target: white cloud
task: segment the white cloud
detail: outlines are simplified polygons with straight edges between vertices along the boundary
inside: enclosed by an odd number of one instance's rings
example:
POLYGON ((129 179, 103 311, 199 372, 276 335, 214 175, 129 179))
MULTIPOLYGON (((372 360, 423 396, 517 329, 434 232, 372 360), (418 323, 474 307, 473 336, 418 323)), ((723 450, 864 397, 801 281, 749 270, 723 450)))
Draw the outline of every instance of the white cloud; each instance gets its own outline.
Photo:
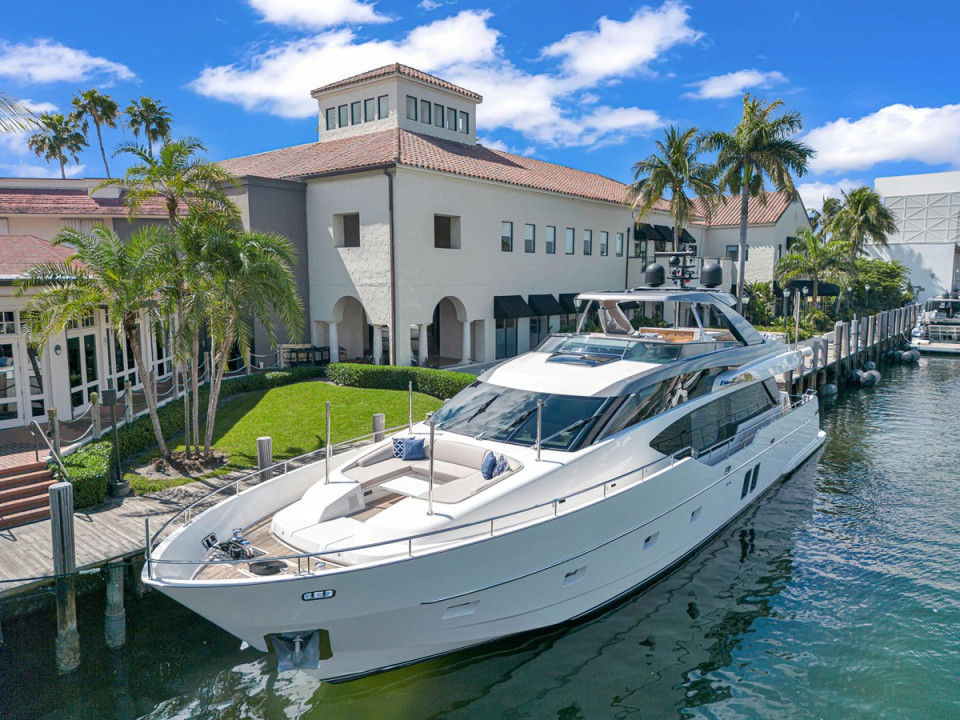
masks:
POLYGON ((517 149, 500 140, 491 138, 485 138, 477 137, 478 144, 479 144, 490 149, 513 154, 519 154, 517 149))
POLYGON ((762 72, 755 69, 747 69, 721 75, 713 76, 702 81, 691 84, 698 90, 688 93, 684 93, 684 97, 695 99, 722 99, 741 96, 750 88, 767 88, 787 81, 786 77, 778 71, 762 72))
POLYGON ((805 207, 808 211, 819 210, 822 206, 824 198, 842 198, 842 192, 848 192, 852 189, 866 185, 864 180, 845 178, 835 182, 817 181, 798 183, 796 187, 805 207))
MULTIPOLYGON (((7 133, 0 133, 0 158, 5 155, 20 156, 33 156, 27 145, 27 139, 35 130, 28 130, 19 132, 7 133)), ((20 102, 38 115, 47 112, 54 112, 58 109, 56 105, 46 102, 37 102, 27 99, 21 99, 20 102)), ((0 164, 4 161, 0 159, 0 164)))
POLYGON ((617 142, 666 124, 654 111, 637 108, 591 108, 590 114, 583 114, 583 106, 597 101, 590 91, 599 76, 609 79, 644 70, 651 61, 673 44, 695 41, 701 34, 688 26, 686 8, 669 1, 658 9, 641 10, 625 23, 601 18, 598 30, 571 34, 548 48, 544 55, 560 59, 561 72, 531 73, 520 69, 505 59, 499 31, 490 25, 490 11, 468 10, 415 28, 403 37, 386 40, 361 40, 352 30, 344 28, 281 44, 255 55, 244 63, 206 68, 190 87, 202 95, 240 104, 248 110, 262 110, 285 117, 310 117, 318 112, 308 90, 383 65, 400 62, 437 75, 485 96, 477 118, 478 127, 486 132, 503 127, 520 132, 530 140, 555 145, 578 145, 617 142), (587 57, 594 48, 604 45, 604 62, 597 64, 587 57), (625 46, 623 51, 610 53, 610 47, 625 46))
MULTIPOLYGON (((0 160, 0 176, 7 177, 40 178, 61 178, 59 164, 55 162, 47 165, 35 165, 27 163, 5 163, 0 160)), ((84 164, 71 164, 66 165, 65 171, 68 178, 81 177, 86 168, 84 164)))
POLYGON ((960 168, 960 104, 945 105, 940 107, 917 107, 901 104, 895 104, 882 108, 874 113, 855 120, 841 118, 809 131, 802 139, 817 150, 817 157, 811 162, 811 169, 815 172, 867 169, 878 163, 912 160, 934 165, 947 163, 960 168))
POLYGON ((443 3, 436 0, 422 0, 418 3, 418 7, 422 9, 427 11, 431 11, 437 9, 443 5, 443 3))
POLYGON ((70 48, 49 39, 38 39, 29 44, 12 44, 0 40, 0 76, 10 77, 18 82, 37 84, 67 81, 72 82, 84 81, 96 77, 103 83, 119 80, 132 80, 136 75, 125 65, 89 55, 86 51, 70 48))
POLYGON ((249 5, 262 15, 265 21, 275 24, 320 29, 347 24, 374 23, 390 22, 391 18, 376 12, 374 3, 368 3, 357 0, 248 0, 249 5))
POLYGON ((648 70, 648 65, 676 44, 690 44, 700 39, 703 34, 690 27, 688 8, 676 2, 668 1, 658 8, 641 8, 628 21, 620 22, 604 17, 599 18, 597 30, 573 32, 542 50, 543 56, 561 58, 561 65, 566 74, 584 83, 611 77, 628 75, 648 70))

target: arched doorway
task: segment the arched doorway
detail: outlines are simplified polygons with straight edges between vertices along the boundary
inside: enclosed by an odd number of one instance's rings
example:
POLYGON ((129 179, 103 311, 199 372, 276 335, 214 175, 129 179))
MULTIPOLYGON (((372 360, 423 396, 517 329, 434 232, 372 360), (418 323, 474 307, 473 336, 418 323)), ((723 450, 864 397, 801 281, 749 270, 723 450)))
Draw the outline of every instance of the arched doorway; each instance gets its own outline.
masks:
POLYGON ((367 315, 361 302, 352 296, 344 296, 334 306, 334 322, 329 324, 336 326, 336 339, 340 349, 339 353, 339 361, 361 361, 372 356, 372 328, 369 324, 367 315))
POLYGON ((457 297, 447 296, 440 300, 434 309, 431 324, 427 327, 428 357, 428 365, 438 367, 470 361, 470 326, 463 303, 457 297))

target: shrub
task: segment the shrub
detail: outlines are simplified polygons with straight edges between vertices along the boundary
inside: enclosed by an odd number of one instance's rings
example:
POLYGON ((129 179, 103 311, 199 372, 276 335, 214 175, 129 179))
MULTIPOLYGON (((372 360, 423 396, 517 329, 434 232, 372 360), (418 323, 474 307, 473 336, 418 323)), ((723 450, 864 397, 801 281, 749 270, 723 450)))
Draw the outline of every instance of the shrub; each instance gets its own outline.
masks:
MULTIPOLYGON (((63 459, 74 488, 74 501, 76 509, 101 504, 105 499, 110 476, 113 449, 111 440, 106 433, 103 440, 85 445, 76 452, 63 459)), ((293 368, 225 379, 221 389, 221 398, 252 391, 263 390, 324 376, 324 368, 313 366, 299 366, 293 368)), ((118 443, 121 459, 123 463, 155 446, 156 440, 150 417, 145 415, 118 429, 118 443)), ((183 400, 175 400, 158 409, 158 416, 164 437, 170 437, 183 430, 183 400)), ((200 411, 205 411, 209 392, 205 384, 199 388, 200 411)))
POLYGON ((441 399, 446 399, 452 397, 476 380, 475 376, 465 373, 416 367, 386 366, 345 363, 337 363, 327 366, 327 377, 336 384, 355 387, 394 390, 407 390, 411 381, 414 390, 441 399))

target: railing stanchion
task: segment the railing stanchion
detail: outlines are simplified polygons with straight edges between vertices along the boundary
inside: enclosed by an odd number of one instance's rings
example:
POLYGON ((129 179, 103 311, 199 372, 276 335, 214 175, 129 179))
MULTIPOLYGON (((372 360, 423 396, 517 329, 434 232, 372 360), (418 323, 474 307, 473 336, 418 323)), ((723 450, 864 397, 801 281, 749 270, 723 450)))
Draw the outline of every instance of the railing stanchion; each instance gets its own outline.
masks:
POLYGON ((412 381, 408 381, 408 431, 412 433, 413 415, 413 385, 412 381))
POLYGON ((331 404, 328 400, 326 404, 326 428, 325 451, 324 459, 325 465, 325 484, 329 484, 330 477, 331 439, 331 404))
POLYGON ((153 569, 151 559, 151 542, 152 542, 150 530, 150 518, 146 516, 145 521, 145 561, 147 569, 148 577, 152 579, 153 577, 153 569))
POLYGON ((543 401, 538 398, 537 405, 537 424, 536 447, 536 461, 540 463, 541 457, 542 433, 542 413, 543 401))
POLYGON ((430 447, 428 493, 428 515, 433 516, 433 500, 434 474, 434 465, 435 445, 434 441, 435 429, 435 424, 432 419, 429 424, 430 428, 430 447))

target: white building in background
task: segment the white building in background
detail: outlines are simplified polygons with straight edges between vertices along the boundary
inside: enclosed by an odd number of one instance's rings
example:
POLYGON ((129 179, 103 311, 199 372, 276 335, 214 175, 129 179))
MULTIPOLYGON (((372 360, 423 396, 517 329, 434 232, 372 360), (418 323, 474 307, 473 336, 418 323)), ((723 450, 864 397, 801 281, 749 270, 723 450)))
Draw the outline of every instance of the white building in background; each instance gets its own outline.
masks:
MULTIPOLYGON (((643 265, 658 250, 669 249, 670 219, 662 206, 643 219, 650 223, 634 234, 635 221, 624 202, 626 185, 609 178, 478 145, 475 132, 479 94, 397 63, 313 90, 318 106, 319 142, 223 161, 223 165, 252 188, 271 182, 272 202, 246 202, 243 190, 237 198, 249 226, 268 231, 290 218, 295 202, 304 202, 305 221, 300 229, 287 232, 305 264, 310 343, 331 348, 332 357, 371 358, 396 364, 486 362, 523 352, 576 316, 570 299, 581 291, 630 288, 641 283, 643 265), (286 208, 278 214, 275 203, 288 192, 286 208)), ((747 279, 772 280, 774 263, 807 216, 800 201, 772 193, 767 206, 752 203, 747 279)), ((739 203, 728 203, 709 219, 696 218, 683 238, 703 257, 725 258, 735 253, 739 203)))
POLYGON ((916 287, 923 287, 919 300, 956 290, 958 286, 960 227, 960 171, 876 178, 875 189, 894 216, 898 229, 897 233, 889 237, 887 247, 868 245, 867 250, 872 256, 902 262, 910 269, 910 282, 916 287))

